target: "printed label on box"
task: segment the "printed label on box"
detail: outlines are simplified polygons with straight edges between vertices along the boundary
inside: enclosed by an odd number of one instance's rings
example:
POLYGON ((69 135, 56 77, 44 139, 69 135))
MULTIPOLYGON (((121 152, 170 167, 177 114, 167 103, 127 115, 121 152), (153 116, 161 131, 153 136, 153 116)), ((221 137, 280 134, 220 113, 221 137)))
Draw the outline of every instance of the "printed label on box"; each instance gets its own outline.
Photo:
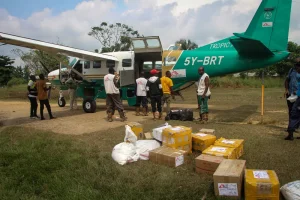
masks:
POLYGON ((229 144, 234 144, 235 142, 236 141, 224 140, 223 139, 222 143, 229 144))
POLYGON ((267 172, 265 171, 253 171, 254 178, 259 179, 269 179, 269 176, 267 172))
POLYGON ((203 133, 197 133, 199 134, 194 134, 201 137, 204 137, 208 135, 203 133))
POLYGON ((213 147, 211 150, 211 151, 222 152, 226 152, 227 148, 217 147, 213 147))
POLYGON ((265 194, 264 195, 268 194, 272 194, 272 184, 268 183, 257 183, 257 194, 261 195, 265 194))
POLYGON ((182 155, 175 158, 175 167, 182 165, 184 162, 184 156, 182 155))
POLYGON ((238 196, 238 191, 237 184, 235 183, 218 183, 218 188, 220 197, 221 196, 238 196))

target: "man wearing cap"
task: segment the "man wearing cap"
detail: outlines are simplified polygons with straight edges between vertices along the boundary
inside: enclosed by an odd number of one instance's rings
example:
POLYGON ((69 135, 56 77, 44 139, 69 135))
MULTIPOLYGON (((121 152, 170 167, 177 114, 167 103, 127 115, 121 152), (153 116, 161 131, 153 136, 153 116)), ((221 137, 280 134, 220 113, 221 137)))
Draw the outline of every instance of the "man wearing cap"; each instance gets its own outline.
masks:
POLYGON ((168 115, 170 111, 171 97, 172 92, 173 94, 172 86, 173 88, 173 82, 171 78, 171 72, 169 71, 167 71, 165 77, 164 75, 161 79, 162 88, 163 92, 163 106, 165 102, 167 106, 166 107, 166 114, 168 115))
MULTIPOLYGON (((297 72, 296 77, 298 87, 296 92, 297 98, 295 102, 294 102, 290 113, 288 129, 288 136, 284 139, 287 140, 294 140, 293 133, 294 135, 295 130, 299 127, 300 119, 300 62, 298 62, 295 64, 295 68, 297 72)), ((299 139, 298 137, 297 139, 299 139)))
POLYGON ((109 68, 109 74, 105 75, 104 78, 104 83, 106 94, 106 99, 107 113, 108 117, 107 118, 109 122, 113 122, 112 117, 115 108, 117 109, 120 115, 121 121, 125 121, 126 119, 122 102, 120 98, 119 83, 119 78, 116 74, 114 68, 109 68))
POLYGON ((146 88, 149 96, 151 100, 151 104, 153 116, 153 119, 156 120, 156 117, 155 114, 157 110, 159 113, 159 119, 163 118, 162 117, 162 108, 161 104, 162 98, 162 87, 160 78, 157 76, 159 72, 158 70, 154 69, 153 68, 150 72, 151 76, 152 75, 149 79, 147 83, 147 87, 146 88))

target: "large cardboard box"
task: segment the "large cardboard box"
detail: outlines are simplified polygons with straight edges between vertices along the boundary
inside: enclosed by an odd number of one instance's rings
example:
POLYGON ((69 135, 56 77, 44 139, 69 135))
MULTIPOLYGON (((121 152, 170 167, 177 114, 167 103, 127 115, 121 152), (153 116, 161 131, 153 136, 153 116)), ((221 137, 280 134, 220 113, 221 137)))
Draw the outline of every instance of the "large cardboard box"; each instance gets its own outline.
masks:
POLYGON ((242 139, 229 139, 221 138, 217 140, 216 140, 214 144, 215 146, 219 146, 226 147, 235 148, 234 152, 236 159, 240 158, 243 154, 244 152, 243 148, 244 140, 242 139))
POLYGON ((167 128, 163 130, 163 145, 169 147, 186 151, 190 153, 192 152, 192 138, 191 140, 192 129, 188 127, 182 126, 174 126, 176 127, 167 128))
POLYGON ((171 167, 177 167, 185 163, 186 159, 187 152, 182 150, 179 150, 171 148, 164 146, 161 147, 156 149, 155 149, 149 152, 149 160, 155 163, 165 165, 171 167))
POLYGON ((143 128, 142 124, 141 124, 137 122, 128 122, 127 125, 130 126, 132 131, 134 132, 138 139, 144 139, 143 128))
POLYGON ((152 134, 153 138, 161 142, 162 142, 162 133, 164 129, 172 127, 171 125, 165 125, 158 127, 154 129, 153 128, 152 134))
POLYGON ((236 159, 234 151, 235 150, 234 148, 224 147, 216 146, 212 145, 208 148, 206 149, 201 153, 208 155, 223 157, 227 159, 236 159))
POLYGON ((224 159, 223 157, 212 156, 203 154, 202 154, 195 159, 196 167, 196 172, 203 173, 213 174, 217 169, 220 164, 224 159))
POLYGON ((213 129, 200 129, 199 132, 202 133, 213 135, 215 135, 215 130, 213 129))
POLYGON ((245 160, 234 160, 224 159, 221 163, 216 171, 213 176, 214 184, 214 188, 215 194, 216 196, 231 197, 235 199, 241 199, 242 194, 242 187, 245 168, 246 162, 245 160))
POLYGON ((276 171, 268 170, 255 170, 247 169, 245 172, 245 199, 248 200, 264 199, 265 200, 279 200, 280 196, 280 184, 277 176, 275 172, 276 171))
POLYGON ((208 134, 202 133, 194 133, 196 134, 192 134, 192 148, 195 150, 203 151, 209 147, 209 146, 213 145, 216 140, 216 136, 208 134))

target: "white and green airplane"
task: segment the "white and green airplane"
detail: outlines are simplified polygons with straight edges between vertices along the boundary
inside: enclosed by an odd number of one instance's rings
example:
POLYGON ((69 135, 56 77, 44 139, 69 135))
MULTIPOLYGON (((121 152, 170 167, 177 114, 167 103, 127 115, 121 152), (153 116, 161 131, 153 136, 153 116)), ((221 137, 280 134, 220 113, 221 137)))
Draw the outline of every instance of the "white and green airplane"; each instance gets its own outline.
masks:
MULTIPOLYGON (((171 71, 174 84, 173 90, 177 91, 198 80, 198 68, 203 66, 210 77, 241 72, 253 69, 262 68, 266 67, 286 59, 290 54, 287 50, 292 0, 262 0, 260 5, 246 31, 241 33, 233 33, 233 36, 206 45, 193 50, 179 50, 173 47, 163 51, 159 36, 132 38, 133 51, 115 52, 101 54, 31 39, 0 32, 0 42, 4 43, 33 49, 37 49, 55 54, 62 54, 76 58, 70 62, 68 68, 62 67, 48 74, 48 78, 51 83, 62 90, 66 90, 64 82, 71 70, 78 75, 78 79, 82 80, 77 91, 77 95, 83 98, 83 108, 85 112, 96 112, 96 98, 106 98, 106 94, 104 88, 103 77, 108 71, 108 67, 114 67, 120 76, 120 89, 122 99, 127 101, 130 106, 134 106, 136 102, 135 89, 134 85, 136 77, 143 71, 147 74, 152 68, 156 68, 160 69, 163 75, 167 70, 171 71)), ((59 106, 65 106, 65 101, 62 94, 58 101, 59 106)))

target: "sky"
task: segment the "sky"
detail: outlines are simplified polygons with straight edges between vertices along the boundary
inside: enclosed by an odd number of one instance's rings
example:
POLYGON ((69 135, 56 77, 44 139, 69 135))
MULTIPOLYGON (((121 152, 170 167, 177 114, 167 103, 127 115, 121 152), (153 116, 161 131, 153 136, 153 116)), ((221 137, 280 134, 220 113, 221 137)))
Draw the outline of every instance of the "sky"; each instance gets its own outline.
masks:
MULTIPOLYGON (((235 32, 244 32, 249 24, 259 5, 262 0, 84 0, 2 0, 0 2, 0 32, 2 32, 45 41, 55 43, 59 40, 64 45, 91 51, 101 48, 100 42, 87 34, 93 26, 98 26, 102 22, 114 23, 118 22, 127 24, 144 36, 159 36, 161 40, 163 47, 166 48, 180 38, 190 39, 199 45, 203 45, 230 36, 235 32)), ((293 0, 289 40, 300 44, 300 0, 293 0)), ((11 52, 11 50, 19 47, 8 45, 0 46, 0 55, 6 55, 16 59, 15 65, 23 64, 18 57, 11 52)))

